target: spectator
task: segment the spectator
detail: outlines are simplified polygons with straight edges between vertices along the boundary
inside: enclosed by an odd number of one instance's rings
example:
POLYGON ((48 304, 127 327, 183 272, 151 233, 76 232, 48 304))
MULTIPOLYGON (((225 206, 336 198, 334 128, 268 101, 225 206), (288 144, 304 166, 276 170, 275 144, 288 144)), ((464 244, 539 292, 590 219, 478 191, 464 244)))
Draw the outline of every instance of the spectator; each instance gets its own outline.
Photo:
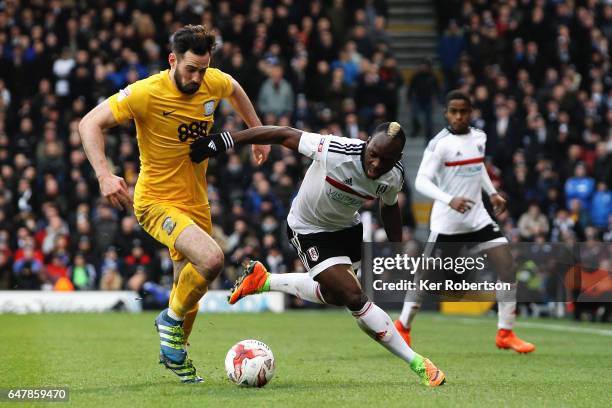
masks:
POLYGON ((23 257, 15 261, 13 268, 13 276, 14 288, 21 290, 35 290, 40 289, 44 278, 43 275, 43 265, 41 261, 34 258, 34 249, 30 244, 23 248, 23 257))
POLYGON ((279 64, 271 66, 269 73, 269 79, 265 81, 260 90, 258 100, 258 106, 260 111, 264 114, 272 113, 278 116, 288 113, 292 113, 294 108, 294 95, 290 85, 283 77, 283 68, 279 64))
POLYGON ((7 252, 5 251, 0 251, 0 290, 6 290, 12 288, 11 281, 12 283, 12 269, 11 267, 12 261, 7 252))
POLYGON ((335 60, 331 65, 332 72, 337 68, 341 68, 343 73, 343 80, 346 85, 350 87, 354 87, 356 83, 357 78, 359 74, 359 66, 350 58, 350 54, 346 46, 344 49, 340 51, 339 59, 335 60))
POLYGON ((571 201, 574 199, 578 199, 580 203, 581 208, 585 210, 590 210, 591 204, 591 200, 595 187, 595 182, 592 178, 587 176, 586 167, 585 163, 579 162, 574 169, 574 176, 568 179, 565 185, 565 191, 567 208, 571 210, 571 201))
POLYGON ((57 254, 53 254, 51 257, 51 262, 45 266, 46 272, 46 277, 49 282, 53 285, 59 280, 68 277, 68 268, 64 260, 61 256, 57 254))
POLYGON ((90 290, 95 289, 96 276, 96 272, 95 268, 92 264, 88 263, 83 253, 77 253, 74 258, 74 260, 68 271, 68 276, 76 289, 81 290, 90 290))
POLYGON ((532 204, 528 206, 528 211, 521 216, 518 222, 518 226, 521 238, 527 241, 533 241, 536 235, 547 235, 549 231, 549 224, 545 215, 541 213, 540 208, 537 204, 532 204))
POLYGON ((384 101, 388 115, 387 116, 388 121, 394 121, 398 120, 398 112, 400 104, 399 91, 403 84, 403 80, 402 75, 397 66, 397 61, 391 54, 386 55, 382 66, 379 72, 380 77, 385 89, 385 96, 384 101))
POLYGON ((591 209, 591 222, 597 227, 604 228, 608 226, 608 220, 612 212, 612 193, 605 182, 599 182, 597 185, 597 191, 593 194, 591 209))
POLYGON ((456 20, 452 19, 449 22, 447 31, 443 35, 440 40, 439 49, 439 53, 441 61, 441 65, 445 80, 444 93, 446 93, 452 89, 456 85, 455 67, 460 56, 465 49, 465 41, 456 20))
POLYGON ((431 61, 427 60, 423 60, 418 69, 411 79, 407 97, 410 102, 412 118, 412 128, 411 137, 415 137, 423 126, 426 141, 430 140, 433 136, 432 111, 434 102, 439 96, 439 88, 437 79, 432 71, 431 61), (421 124, 422 117, 424 124, 421 124))

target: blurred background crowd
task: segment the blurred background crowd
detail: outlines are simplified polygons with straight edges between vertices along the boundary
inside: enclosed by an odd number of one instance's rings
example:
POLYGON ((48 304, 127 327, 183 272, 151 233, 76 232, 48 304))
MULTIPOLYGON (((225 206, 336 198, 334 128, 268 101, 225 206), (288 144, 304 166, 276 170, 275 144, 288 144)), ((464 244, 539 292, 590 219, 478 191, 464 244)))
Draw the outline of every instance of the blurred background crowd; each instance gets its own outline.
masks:
MULTIPOLYGON (((612 242, 612 74, 610 68, 612 25, 612 2, 592 0, 436 0, 439 53, 433 60, 425 60, 416 71, 402 72, 392 52, 388 26, 389 10, 386 0, 328 1, 282 0, 191 1, 5 0, 0 2, 0 289, 132 289, 152 294, 151 302, 164 302, 161 289, 172 284, 172 266, 167 250, 141 230, 132 213, 115 210, 100 199, 97 181, 80 144, 78 121, 88 110, 126 85, 166 68, 169 35, 184 24, 204 24, 214 29, 218 40, 212 64, 233 76, 247 92, 265 125, 288 125, 311 131, 364 139, 378 123, 399 119, 413 137, 431 138, 437 131, 433 114, 447 90, 462 89, 474 97, 473 125, 488 132, 487 167, 495 185, 509 197, 509 210, 497 219, 513 242, 612 242), (407 99, 412 117, 399 117, 402 101, 407 99)), ((304 269, 284 238, 285 218, 309 161, 287 150, 275 147, 269 161, 256 167, 247 147, 210 162, 208 179, 215 238, 225 252, 227 268, 215 285, 228 288, 244 258, 262 259, 273 273, 304 269)), ((115 170, 133 189, 140 169, 134 127, 118 127, 108 132, 107 151, 115 170)), ((400 198, 406 241, 415 241, 411 187, 408 183, 400 198)), ((215 129, 236 130, 245 126, 228 104, 221 104, 215 115, 215 129)), ((375 202, 363 208, 373 216, 372 240, 385 241, 375 202)), ((597 245, 603 269, 610 256, 604 245, 597 245)))

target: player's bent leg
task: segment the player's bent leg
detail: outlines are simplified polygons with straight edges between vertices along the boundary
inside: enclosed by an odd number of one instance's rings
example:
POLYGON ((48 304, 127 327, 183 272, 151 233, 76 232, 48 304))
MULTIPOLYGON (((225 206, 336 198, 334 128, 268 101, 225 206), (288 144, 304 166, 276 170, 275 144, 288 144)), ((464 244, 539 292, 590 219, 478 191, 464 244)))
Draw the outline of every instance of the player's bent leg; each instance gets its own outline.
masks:
POLYGON ((189 311, 193 310, 208 288, 208 283, 213 281, 222 269, 224 260, 222 251, 209 235, 196 225, 189 225, 178 235, 175 245, 175 250, 185 256, 189 262, 185 265, 178 278, 177 286, 170 307, 171 311, 175 313, 181 321, 189 311))
POLYGON ((246 265, 242 275, 238 278, 230 295, 228 301, 230 304, 234 304, 243 297, 259 293, 271 291, 280 291, 314 303, 327 303, 321 292, 319 283, 315 281, 306 273, 292 273, 270 274, 262 263, 258 261, 251 261, 246 265))
POLYGON ((204 279, 211 283, 216 278, 223 268, 224 264, 224 256, 222 250, 209 234, 196 225, 189 225, 178 236, 175 243, 175 248, 179 253, 183 254, 204 279))
POLYGON ((353 273, 350 265, 333 265, 316 276, 323 289, 332 293, 335 298, 342 301, 356 319, 359 327, 372 338, 388 350, 408 363, 410 367, 420 378, 422 383, 434 387, 444 384, 446 375, 427 359, 414 352, 406 343, 395 327, 389 315, 376 305, 367 299, 353 273))
POLYGON ((174 245, 177 252, 184 254, 188 261, 179 274, 169 308, 161 313, 156 320, 156 325, 160 339, 160 362, 180 377, 182 382, 202 382, 201 378, 197 376, 195 368, 187 356, 185 345, 186 340, 184 328, 184 321, 189 314, 190 323, 188 328, 190 332, 196 313, 188 313, 194 311, 199 301, 207 291, 209 282, 217 276, 223 265, 223 255, 217 244, 201 229, 194 225, 188 225, 179 234, 174 245))
POLYGON ((492 263, 500 281, 510 283, 511 290, 498 290, 496 296, 498 303, 498 329, 495 341, 497 347, 501 349, 511 349, 519 353, 531 353, 536 349, 533 344, 521 339, 514 333, 513 328, 516 318, 516 292, 517 288, 515 274, 512 257, 508 244, 492 247, 486 251, 487 257, 492 263))

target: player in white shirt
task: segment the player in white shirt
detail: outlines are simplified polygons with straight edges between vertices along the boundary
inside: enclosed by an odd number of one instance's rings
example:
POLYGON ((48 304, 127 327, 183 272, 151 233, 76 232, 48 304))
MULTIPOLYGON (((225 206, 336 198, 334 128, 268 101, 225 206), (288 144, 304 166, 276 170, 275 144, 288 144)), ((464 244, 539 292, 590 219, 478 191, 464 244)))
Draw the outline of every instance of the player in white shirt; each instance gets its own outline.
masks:
POLYGON ((312 302, 348 307, 360 328, 376 341, 407 363, 425 385, 438 386, 445 382, 445 375, 429 360, 414 352, 398 332, 388 314, 373 303, 365 296, 355 275, 361 261, 362 227, 358 211, 365 201, 377 198, 381 200, 381 216, 389 241, 400 242, 402 221, 398 204, 398 194, 403 186, 403 170, 400 160, 405 141, 404 133, 397 121, 379 125, 367 142, 335 136, 310 133, 288 127, 263 126, 236 132, 226 132, 197 140, 191 146, 191 159, 196 162, 214 156, 236 144, 280 144, 313 159, 290 210, 287 221, 288 237, 308 272, 300 273, 270 274, 260 262, 252 261, 236 283, 229 300, 231 304, 246 296, 271 290, 284 292, 312 302))
MULTIPOLYGON (((449 125, 430 141, 425 151, 414 185, 418 191, 434 200, 430 223, 431 232, 428 241, 429 251, 433 250, 436 244, 453 242, 462 243, 481 243, 472 249, 484 252, 493 265, 500 281, 510 283, 512 291, 498 291, 498 330, 496 338, 496 347, 504 349, 512 349, 521 353, 529 353, 535 349, 533 344, 523 341, 514 334, 513 327, 516 316, 516 278, 508 242, 485 208, 482 199, 482 189, 487 193, 496 213, 500 214, 505 210, 506 202, 495 190, 484 165, 484 155, 487 135, 482 131, 469 126, 472 109, 471 101, 468 95, 459 91, 452 91, 447 95, 445 116, 449 125)), ((399 318, 394 324, 409 345, 411 342, 410 333, 412 321, 420 308, 423 293, 409 293, 399 318)))

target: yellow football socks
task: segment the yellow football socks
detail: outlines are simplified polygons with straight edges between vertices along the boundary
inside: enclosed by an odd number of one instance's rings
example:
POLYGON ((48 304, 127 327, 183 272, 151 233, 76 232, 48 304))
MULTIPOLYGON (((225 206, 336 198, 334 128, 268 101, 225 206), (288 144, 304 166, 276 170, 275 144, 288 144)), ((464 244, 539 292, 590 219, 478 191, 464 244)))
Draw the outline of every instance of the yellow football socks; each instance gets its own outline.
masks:
MULTIPOLYGON (((208 283, 193 266, 191 263, 187 263, 180 274, 178 284, 173 289, 170 296, 169 305, 173 312, 178 316, 187 320, 188 313, 192 320, 189 324, 189 332, 191 329, 199 301, 207 291, 208 287, 208 283)), ((186 333, 187 321, 183 326, 186 333)))

